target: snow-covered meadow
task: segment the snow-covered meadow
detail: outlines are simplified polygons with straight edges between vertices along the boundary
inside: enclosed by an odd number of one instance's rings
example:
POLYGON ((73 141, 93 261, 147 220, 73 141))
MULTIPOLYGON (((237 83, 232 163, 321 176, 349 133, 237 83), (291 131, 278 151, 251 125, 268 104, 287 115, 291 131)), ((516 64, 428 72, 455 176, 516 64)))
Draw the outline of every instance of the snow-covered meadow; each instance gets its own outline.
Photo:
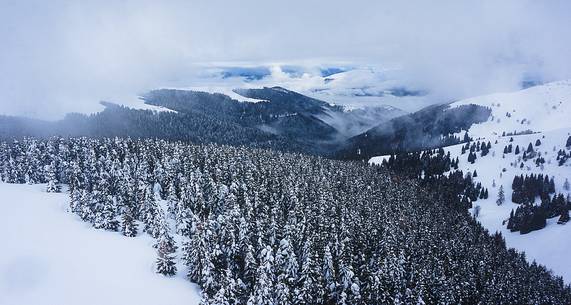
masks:
POLYGON ((174 305, 179 304, 198 304, 200 300, 199 289, 185 278, 185 268, 180 265, 177 276, 170 278, 155 273, 156 249, 152 248, 153 239, 145 233, 131 239, 118 233, 95 229, 89 224, 82 221, 74 214, 67 212, 69 197, 67 193, 45 193, 45 185, 29 185, 0 183, 0 230, 3 234, 0 256, 0 305, 51 304, 154 304, 174 305))

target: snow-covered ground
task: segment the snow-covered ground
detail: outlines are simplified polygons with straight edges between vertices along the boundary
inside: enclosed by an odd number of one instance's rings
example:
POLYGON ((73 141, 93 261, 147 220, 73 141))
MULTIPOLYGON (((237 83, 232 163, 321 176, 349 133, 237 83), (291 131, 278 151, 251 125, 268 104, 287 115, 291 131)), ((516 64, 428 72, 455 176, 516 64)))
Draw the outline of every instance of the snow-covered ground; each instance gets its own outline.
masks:
POLYGON ((484 137, 490 137, 496 135, 501 135, 504 131, 507 133, 516 131, 519 132, 530 130, 537 132, 542 132, 564 128, 571 127, 571 80, 565 80, 528 88, 524 90, 508 93, 500 93, 471 98, 452 103, 450 107, 455 107, 470 104, 475 104, 488 107, 492 109, 492 117, 486 122, 474 125, 470 128, 469 133, 473 138, 484 137))
MULTIPOLYGON (((468 104, 476 104, 491 107, 493 117, 486 122, 473 125, 468 131, 473 138, 481 138, 485 142, 489 141, 493 144, 488 155, 483 157, 478 152, 476 161, 473 165, 467 161, 468 153, 461 154, 462 144, 443 148, 454 157, 459 156, 459 167, 464 173, 476 171, 478 175, 474 180, 489 189, 489 199, 479 200, 474 204, 480 206, 479 222, 491 232, 501 231, 508 246, 525 252, 530 261, 535 260, 553 270, 555 274, 563 276, 566 281, 571 283, 571 264, 568 259, 571 252, 571 223, 564 225, 557 225, 557 217, 548 220, 546 228, 523 235, 518 232, 510 232, 502 222, 509 217, 510 211, 518 206, 511 202, 512 191, 511 187, 514 175, 544 174, 554 178, 557 193, 570 194, 562 188, 566 178, 571 182, 571 160, 559 167, 556 157, 558 149, 565 149, 566 140, 571 134, 571 81, 561 81, 510 93, 502 93, 472 98, 453 103, 452 107, 468 104), (524 167, 520 168, 523 151, 528 147, 529 143, 533 144, 536 151, 541 153, 546 162, 542 167, 536 166, 533 158, 524 163, 524 167), (506 202, 499 207, 496 202, 500 184, 505 189, 506 202), (503 132, 520 132, 528 129, 538 133, 532 134, 502 137, 503 132), (517 144, 521 151, 518 156, 513 153, 503 154, 504 147, 511 143, 514 151, 517 144), (539 139, 542 144, 536 148, 535 142, 539 139), (496 187, 492 187, 495 181, 496 187)), ((380 164, 386 156, 372 157, 370 162, 380 164)))
POLYGON ((154 272, 156 256, 152 238, 144 234, 134 238, 127 238, 118 233, 94 229, 88 224, 83 222, 75 215, 67 212, 68 195, 63 193, 44 193, 45 185, 21 185, 0 183, 0 230, 3 234, 0 250, 0 305, 71 304, 138 304, 168 305, 183 304, 198 304, 200 300, 199 289, 184 278, 185 268, 179 265, 178 275, 172 278, 164 277, 154 272))
POLYGON ((168 112, 177 113, 174 110, 167 108, 159 106, 146 104, 141 96, 123 96, 119 99, 117 99, 117 104, 130 108, 134 109, 145 110, 150 110, 157 113, 162 112, 168 112))
POLYGON ((266 102, 266 100, 258 99, 251 98, 243 96, 235 92, 234 89, 227 87, 215 86, 212 86, 208 87, 191 87, 186 89, 194 91, 199 91, 211 93, 220 93, 226 95, 232 99, 236 100, 240 102, 249 102, 251 103, 266 102))

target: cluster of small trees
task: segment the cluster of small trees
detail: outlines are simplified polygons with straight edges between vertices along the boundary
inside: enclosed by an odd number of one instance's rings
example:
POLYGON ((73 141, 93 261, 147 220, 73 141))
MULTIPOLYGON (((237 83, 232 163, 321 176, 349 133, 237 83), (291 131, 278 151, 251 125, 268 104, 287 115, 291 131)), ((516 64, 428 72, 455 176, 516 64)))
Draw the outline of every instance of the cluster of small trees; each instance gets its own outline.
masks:
POLYGON ((532 231, 536 230, 540 230, 546 226, 546 216, 545 211, 542 207, 529 204, 523 204, 516 208, 514 213, 513 209, 508 220, 507 227, 512 232, 518 231, 522 234, 526 234, 532 231))
POLYGON ((476 152, 480 152, 480 156, 484 157, 488 154, 490 149, 491 149, 491 144, 488 140, 487 144, 483 142, 478 141, 476 142, 468 143, 467 144, 462 146, 461 150, 461 154, 465 154, 469 150, 468 161, 469 162, 473 164, 477 158, 476 152))
MULTIPOLYGON (((195 145, 157 140, 58 138, 40 141, 32 139, 0 143, 0 173, 3 181, 15 183, 53 183, 69 185, 70 209, 95 227, 133 236, 144 232, 157 239, 157 271, 167 276, 182 271, 202 288, 204 304, 556 304, 571 304, 571 289, 542 266, 527 262, 524 255, 507 248, 501 234, 490 235, 467 211, 460 201, 470 179, 458 170, 448 176, 436 173, 427 175, 420 181, 408 179, 406 175, 390 174, 381 167, 355 162, 343 162, 302 155, 214 145, 195 145), (176 260, 183 260, 184 270, 176 270, 176 260)), ((445 167, 452 162, 441 150, 424 159, 424 169, 445 167)))
POLYGON ((568 154, 565 150, 561 149, 560 149, 557 154, 556 160, 558 161, 558 165, 561 166, 563 166, 567 161, 567 160, 571 158, 571 150, 568 154))
POLYGON ((474 183, 472 178, 477 177, 477 170, 465 174, 460 170, 458 170, 459 157, 451 158, 450 153, 445 153, 443 149, 428 150, 419 152, 393 154, 387 159, 383 160, 382 166, 406 176, 417 179, 424 185, 431 184, 431 188, 435 181, 444 179, 455 186, 453 188, 458 196, 462 207, 467 209, 472 207, 472 203, 480 199, 487 199, 489 195, 488 189, 483 187, 480 183, 474 183), (452 170, 446 177, 444 174, 452 170))
POLYGON ((571 201, 565 198, 563 194, 558 194, 551 199, 549 196, 543 199, 540 205, 534 205, 530 203, 525 203, 511 211, 507 226, 511 231, 520 231, 521 234, 525 234, 535 230, 539 230, 545 227, 547 219, 559 216, 558 224, 566 224, 569 220, 569 210, 571 206, 571 201))
POLYGON ((555 185, 553 177, 549 178, 547 175, 539 174, 523 175, 515 175, 512 184, 512 201, 518 204, 535 202, 536 197, 544 198, 548 197, 555 192, 555 185))
POLYGON ((555 193, 555 187, 554 178, 550 178, 541 174, 537 175, 533 174, 529 176, 515 176, 512 185, 513 192, 512 195, 512 201, 521 205, 515 210, 511 211, 507 226, 511 231, 520 231, 521 234, 525 234, 534 230, 538 230, 545 227, 547 219, 559 216, 558 224, 565 224, 569 219, 569 209, 571 206, 571 202, 565 198, 563 194, 559 194, 552 197, 549 195, 555 193), (538 196, 541 201, 540 205, 533 204, 538 196))
POLYGON ((414 178, 421 178, 427 176, 440 175, 453 169, 458 169, 459 159, 458 158, 451 158, 450 152, 446 153, 440 148, 438 149, 413 152, 409 153, 403 152, 389 155, 389 158, 382 161, 382 166, 397 171, 401 174, 414 178))

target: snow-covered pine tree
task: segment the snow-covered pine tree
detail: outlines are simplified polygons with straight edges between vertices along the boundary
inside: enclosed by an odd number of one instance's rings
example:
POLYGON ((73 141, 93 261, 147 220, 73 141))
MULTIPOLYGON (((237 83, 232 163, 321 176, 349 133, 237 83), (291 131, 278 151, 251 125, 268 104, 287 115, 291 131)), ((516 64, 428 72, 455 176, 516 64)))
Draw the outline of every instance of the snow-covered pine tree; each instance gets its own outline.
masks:
POLYGON ((150 183, 145 189, 144 195, 143 212, 143 221, 145 226, 144 230, 154 238, 156 238, 159 236, 161 228, 161 223, 157 220, 161 219, 162 211, 157 203, 153 187, 150 183))
POLYGON ((78 208, 79 216, 80 216, 82 220, 92 223, 95 217, 94 212, 94 202, 92 193, 85 189, 83 189, 81 195, 80 200, 80 204, 78 208))
POLYGON ((277 282, 275 290, 275 301, 277 305, 282 305, 293 304, 293 292, 297 279, 298 265, 295 253, 287 237, 284 237, 280 242, 279 247, 276 253, 275 262, 275 266, 277 277, 277 282))
POLYGON ((132 215, 131 209, 127 209, 122 215, 121 227, 121 231, 124 236, 131 237, 136 237, 138 233, 137 230, 137 225, 133 216, 132 215))
POLYGON ((167 211, 171 217, 175 216, 177 212, 178 204, 180 200, 177 194, 176 186, 174 180, 172 178, 168 184, 167 206, 167 211))
POLYGON ((329 304, 330 302, 335 303, 337 296, 337 285, 335 271, 333 264, 333 259, 330 248, 330 245, 327 245, 324 250, 323 263, 323 271, 324 288, 325 292, 324 301, 329 304))
POLYGON ((294 294, 294 303, 299 304, 320 304, 322 301, 323 292, 321 271, 316 261, 317 256, 313 249, 311 238, 308 238, 303 246, 302 253, 303 251, 301 269, 299 275, 299 282, 294 294))
POLYGON ((171 250, 167 240, 161 239, 159 242, 157 252, 158 252, 158 256, 156 264, 156 272, 167 276, 171 276, 175 275, 177 270, 173 255, 174 251, 171 250))
POLYGON ((503 185, 501 185, 498 192, 498 197, 496 201, 497 206, 498 205, 502 205, 505 201, 505 195, 503 187, 503 185))
POLYGON ((47 186, 46 189, 47 192, 55 193, 59 193, 61 190, 61 186, 57 178, 57 174, 56 172, 57 168, 55 163, 53 160, 52 163, 46 167, 45 171, 46 171, 47 186))
POLYGON ((239 297, 237 293, 238 288, 235 279, 234 279, 230 270, 226 269, 223 273, 222 279, 221 280, 220 287, 216 293, 210 298, 209 304, 225 305, 241 304, 239 297))
POLYGON ((270 246, 266 246, 261 251, 259 257, 260 262, 256 274, 256 282, 247 303, 249 305, 271 305, 275 304, 274 297, 275 282, 274 281, 274 257, 270 246))
POLYGON ((250 244, 249 244, 244 255, 244 262, 243 281, 245 286, 247 290, 253 289, 255 284, 256 274, 256 261, 254 251, 254 247, 250 244))

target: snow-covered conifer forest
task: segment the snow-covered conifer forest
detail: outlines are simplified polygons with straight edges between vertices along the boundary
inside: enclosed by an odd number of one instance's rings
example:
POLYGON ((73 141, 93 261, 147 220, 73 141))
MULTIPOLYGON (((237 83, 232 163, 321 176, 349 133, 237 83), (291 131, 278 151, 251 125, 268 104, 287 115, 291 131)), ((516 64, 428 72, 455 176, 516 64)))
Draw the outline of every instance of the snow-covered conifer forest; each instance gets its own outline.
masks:
POLYGON ((474 1, 419 1, 367 0, 342 1, 176 0, 68 1, 0 0, 0 305, 410 305, 571 305, 571 1, 494 0, 474 1))
POLYGON ((571 288, 540 264, 528 262, 523 254, 507 248, 501 233, 491 234, 475 220, 462 200, 477 189, 481 197, 488 193, 460 174, 446 176, 438 174, 458 165, 441 151, 427 154, 424 164, 432 164, 424 179, 411 179, 409 174, 390 172, 385 168, 360 162, 335 161, 318 157, 247 148, 212 145, 196 145, 158 140, 137 140, 113 138, 51 138, 47 140, 27 138, 0 142, 0 174, 3 182, 17 184, 42 184, 47 192, 66 191, 69 197, 68 211, 95 229, 122 236, 124 241, 144 235, 155 241, 149 244, 157 252, 153 271, 167 277, 182 276, 188 279, 188 290, 194 282, 200 286, 202 304, 571 304, 571 288))

